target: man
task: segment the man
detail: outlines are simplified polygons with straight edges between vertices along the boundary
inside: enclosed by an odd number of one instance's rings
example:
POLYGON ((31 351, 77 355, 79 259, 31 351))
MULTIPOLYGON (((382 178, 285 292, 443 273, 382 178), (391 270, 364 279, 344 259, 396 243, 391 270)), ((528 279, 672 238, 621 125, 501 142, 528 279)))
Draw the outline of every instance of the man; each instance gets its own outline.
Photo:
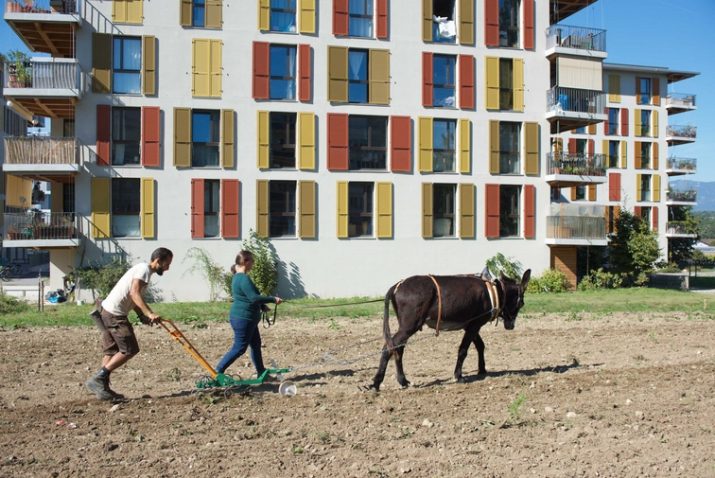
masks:
POLYGON ((148 284, 153 273, 160 275, 169 270, 174 254, 168 249, 162 247, 154 250, 149 263, 140 263, 130 268, 120 279, 106 298, 101 303, 101 310, 92 313, 100 331, 103 351, 102 368, 85 383, 87 389, 96 394, 97 398, 101 400, 124 399, 122 395, 111 390, 109 382, 111 372, 124 364, 139 352, 139 346, 132 326, 128 319, 128 312, 133 309, 142 323, 152 325, 160 321, 160 316, 152 311, 143 298, 142 294, 148 284))

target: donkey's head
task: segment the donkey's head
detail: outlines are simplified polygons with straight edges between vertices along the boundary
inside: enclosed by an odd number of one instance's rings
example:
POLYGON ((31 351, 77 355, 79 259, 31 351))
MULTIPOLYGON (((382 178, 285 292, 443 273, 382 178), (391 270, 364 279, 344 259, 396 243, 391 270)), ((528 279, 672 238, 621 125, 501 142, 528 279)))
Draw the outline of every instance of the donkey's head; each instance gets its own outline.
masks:
POLYGON ((524 303, 523 299, 530 277, 530 268, 523 275, 519 284, 514 280, 507 277, 501 274, 500 281, 504 289, 504 303, 500 315, 503 319, 505 328, 511 330, 514 328, 517 316, 524 303))

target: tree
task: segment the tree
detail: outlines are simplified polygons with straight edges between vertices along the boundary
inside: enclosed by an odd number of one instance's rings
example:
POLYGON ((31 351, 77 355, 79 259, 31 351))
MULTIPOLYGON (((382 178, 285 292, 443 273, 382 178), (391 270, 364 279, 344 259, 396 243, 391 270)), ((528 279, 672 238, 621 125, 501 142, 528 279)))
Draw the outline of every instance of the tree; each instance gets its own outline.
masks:
POLYGON ((616 222, 616 232, 612 237, 608 247, 610 270, 616 272, 630 275, 636 285, 641 285, 647 282, 647 273, 653 270, 655 263, 660 256, 660 251, 655 233, 650 228, 648 224, 639 217, 635 216, 627 210, 622 210, 616 222))
POLYGON ((262 295, 272 295, 277 286, 278 281, 277 262, 277 258, 275 252, 268 239, 259 237, 255 231, 249 230, 249 237, 242 242, 242 248, 251 252, 254 260, 252 269, 249 274, 249 276, 255 284, 257 288, 262 295))
POLYGON ((687 237, 673 238, 669 239, 668 256, 668 261, 677 264, 682 267, 682 265, 691 259, 694 251, 693 247, 700 236, 700 229, 698 221, 692 211, 692 207, 673 207, 669 209, 669 224, 674 225, 683 233, 695 235, 695 237, 687 237))

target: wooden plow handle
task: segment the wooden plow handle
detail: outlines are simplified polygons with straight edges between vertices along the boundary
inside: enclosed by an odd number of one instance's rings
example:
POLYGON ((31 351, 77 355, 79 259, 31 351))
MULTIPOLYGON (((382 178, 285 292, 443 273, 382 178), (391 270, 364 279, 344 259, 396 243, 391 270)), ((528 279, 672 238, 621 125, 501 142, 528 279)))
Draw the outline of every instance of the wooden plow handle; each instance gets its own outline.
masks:
POLYGON ((186 352, 190 355, 210 374, 212 379, 215 379, 218 374, 216 371, 205 359, 178 328, 172 320, 161 318, 159 323, 172 337, 176 341, 183 347, 186 352))

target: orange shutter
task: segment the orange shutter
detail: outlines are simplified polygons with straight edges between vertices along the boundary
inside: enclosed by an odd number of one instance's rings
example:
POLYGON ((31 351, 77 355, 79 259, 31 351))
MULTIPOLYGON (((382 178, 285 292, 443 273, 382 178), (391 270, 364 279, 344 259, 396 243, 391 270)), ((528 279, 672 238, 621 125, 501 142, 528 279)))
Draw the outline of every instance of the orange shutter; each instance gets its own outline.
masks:
POLYGON ((423 75, 422 100, 424 107, 431 107, 433 104, 433 54, 428 52, 423 52, 422 58, 423 68, 422 67, 423 75))
POLYGON ((96 146, 96 153, 97 157, 96 162, 97 165, 107 166, 111 164, 111 107, 108 105, 97 105, 96 146))
POLYGON ((240 207, 239 203, 240 193, 240 182, 236 179, 223 179, 221 182, 221 225, 222 237, 227 238, 235 239, 240 237, 240 207))
POLYGON ((204 225, 204 179, 192 179, 191 184, 191 234, 192 238, 202 238, 205 236, 204 225))
POLYGON ((628 136, 629 132, 629 128, 628 121, 629 115, 628 110, 627 108, 623 108, 622 110, 621 108, 621 135, 624 136, 628 136))
POLYGON ((349 31, 348 26, 349 17, 348 2, 349 0, 333 0, 333 34, 337 36, 347 36, 349 31))
POLYGON ((402 172, 411 173, 411 147, 412 143, 411 132, 411 118, 408 116, 393 116, 390 118, 391 168, 392 172, 402 172))
POLYGON ((653 231, 657 232, 658 230, 659 222, 658 211, 658 207, 652 207, 651 212, 651 219, 652 227, 653 231))
POLYGON ((524 188, 525 195, 524 200, 524 237, 527 239, 531 239, 535 238, 535 205, 536 195, 535 186, 531 185, 525 185, 524 188))
POLYGON ((471 55, 459 55, 459 62, 460 94, 460 107, 463 109, 475 109, 475 100, 474 89, 475 85, 474 70, 474 57, 471 55))
POLYGON ((486 209, 485 224, 485 234, 487 238, 499 238, 500 218, 500 190, 499 185, 493 184, 487 184, 485 188, 485 205, 486 209))
POLYGON ((524 0, 523 4, 524 30, 524 48, 530 50, 534 50, 534 30, 535 32, 534 23, 534 0, 524 0))
POLYGON ((142 144, 141 159, 144 167, 161 167, 160 154, 160 107, 142 107, 142 118, 141 122, 142 134, 142 144))
POLYGON ((652 100, 652 104, 656 106, 660 106, 661 102, 660 97, 660 82, 659 78, 653 78, 652 82, 653 88, 652 100))
POLYGON ((498 8, 499 0, 485 0, 485 44, 489 47, 495 47, 499 46, 499 15, 498 8))
POLYGON ((609 201, 621 201, 621 173, 609 173, 608 177, 609 187, 609 201))
POLYGON ((348 114, 332 113, 328 113, 328 170, 348 170, 349 160, 349 147, 348 142, 349 118, 348 114))
POLYGON ((302 102, 310 102, 312 98, 311 77, 312 51, 310 45, 306 44, 301 44, 298 51, 299 57, 299 100, 302 102))
POLYGON ((388 0, 377 0, 377 38, 382 39, 388 39, 389 35, 389 11, 388 0))
POLYGON ((269 99, 270 53, 270 47, 269 43, 261 42, 253 42, 253 99, 269 99))

